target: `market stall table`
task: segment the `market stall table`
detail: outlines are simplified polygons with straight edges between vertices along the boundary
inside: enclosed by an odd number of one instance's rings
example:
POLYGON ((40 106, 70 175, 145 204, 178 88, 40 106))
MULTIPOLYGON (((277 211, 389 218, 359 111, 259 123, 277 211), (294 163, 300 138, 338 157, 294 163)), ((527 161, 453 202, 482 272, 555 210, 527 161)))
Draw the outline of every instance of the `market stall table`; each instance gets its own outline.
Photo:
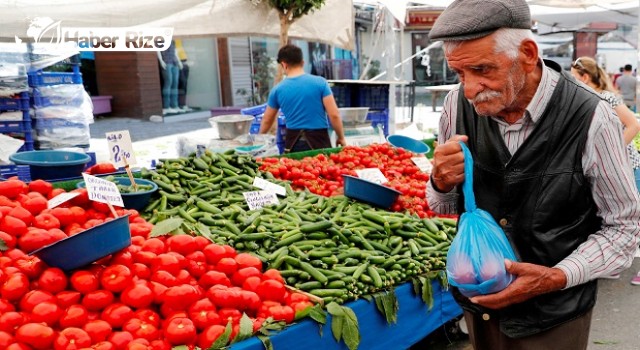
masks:
POLYGON ((431 93, 432 97, 432 109, 434 113, 436 110, 436 104, 437 100, 441 93, 447 93, 455 88, 459 84, 451 84, 447 85, 429 86, 425 87, 425 90, 431 93))
MULTIPOLYGON (((433 288, 433 305, 430 310, 420 297, 415 295, 412 283, 405 283, 397 287, 395 291, 399 306, 396 324, 387 324, 385 319, 377 309, 374 301, 369 301, 362 299, 344 304, 353 309, 357 317, 361 338, 359 349, 373 350, 378 349, 407 349, 448 321, 462 314, 460 307, 455 302, 450 292, 443 290, 439 282, 435 281, 431 283, 433 288)), ((331 331, 331 316, 327 316, 327 325, 322 326, 322 333, 320 333, 319 324, 310 319, 306 319, 296 324, 289 326, 282 331, 271 335, 270 339, 275 350, 292 349, 321 350, 340 349, 346 350, 347 346, 343 342, 337 343, 331 331)), ((263 344, 258 338, 253 337, 231 346, 232 350, 264 350, 263 344)))

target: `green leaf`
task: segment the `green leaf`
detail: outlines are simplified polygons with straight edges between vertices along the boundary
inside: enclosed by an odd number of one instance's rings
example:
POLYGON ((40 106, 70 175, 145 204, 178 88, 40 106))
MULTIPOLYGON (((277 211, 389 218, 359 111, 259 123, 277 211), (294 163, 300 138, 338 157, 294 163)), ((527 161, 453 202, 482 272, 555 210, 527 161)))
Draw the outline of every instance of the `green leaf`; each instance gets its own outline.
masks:
POLYGON ((390 291, 385 294, 382 300, 384 308, 384 313, 386 320, 388 324, 397 323, 397 317, 399 306, 399 304, 394 291, 390 291))
POLYGON ((4 240, 0 239, 0 251, 7 251, 9 249, 4 240))
POLYGON ((222 335, 214 342, 208 350, 218 350, 222 349, 226 346, 229 341, 230 336, 232 331, 232 326, 230 321, 226 326, 224 331, 222 335))
POLYGON ((424 277, 420 277, 422 280, 422 299, 424 303, 428 305, 428 310, 431 310, 433 306, 433 294, 432 285, 429 279, 428 279, 424 277))
POLYGON ((257 337, 262 343, 265 349, 266 350, 274 350, 272 343, 269 337, 265 335, 257 335, 257 337))
POLYGON ((198 222, 195 227, 195 231, 200 235, 212 241, 213 239, 211 232, 208 226, 200 222, 198 222))
POLYGON ((370 302, 374 299, 371 295, 363 295, 362 298, 370 302))
POLYGON ((327 318, 326 314, 322 309, 321 305, 316 305, 310 309, 309 313, 309 317, 310 317, 317 322, 323 325, 326 324, 326 320, 327 318))
POLYGON ((240 320, 238 333, 234 339, 232 343, 240 342, 241 341, 250 338, 253 334, 253 324, 252 320, 244 312, 240 320))
POLYGON ((161 236, 168 234, 177 229, 182 225, 184 219, 178 218, 170 218, 163 221, 157 222, 154 226, 150 235, 151 238, 161 236))
POLYGON ((188 346, 184 345, 178 345, 180 346, 176 346, 172 347, 172 350, 187 350, 189 349, 188 346))
POLYGON ((359 327, 357 318, 353 310, 345 306, 342 307, 345 314, 343 325, 342 336, 347 347, 351 350, 357 350, 359 344, 361 339, 359 331, 359 327))
POLYGON ((421 290, 422 288, 420 280, 418 278, 414 278, 410 281, 412 282, 413 290, 415 295, 420 295, 421 290))
POLYGON ((620 342, 616 341, 600 340, 596 340, 592 343, 599 345, 614 345, 619 343, 620 342))
POLYGON ((313 307, 309 306, 308 307, 302 310, 299 310, 295 312, 295 315, 294 320, 298 320, 307 317, 310 313, 312 308, 313 307))
POLYGON ((342 338, 343 326, 345 318, 344 314, 339 316, 337 315, 333 315, 332 318, 331 326, 333 335, 337 342, 340 342, 341 338, 342 338))
POLYGON ((338 304, 334 302, 330 302, 330 303, 326 305, 327 311, 333 316, 344 316, 344 312, 342 307, 338 304))

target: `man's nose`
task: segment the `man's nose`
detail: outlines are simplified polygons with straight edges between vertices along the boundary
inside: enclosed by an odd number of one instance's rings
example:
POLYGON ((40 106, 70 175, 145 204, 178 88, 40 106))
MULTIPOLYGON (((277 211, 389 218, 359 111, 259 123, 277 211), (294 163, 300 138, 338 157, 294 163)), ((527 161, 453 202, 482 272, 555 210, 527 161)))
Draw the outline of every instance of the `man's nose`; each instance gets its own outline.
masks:
POLYGON ((477 95, 483 91, 484 91, 485 87, 480 81, 473 79, 467 79, 464 84, 464 89, 465 97, 468 99, 473 100, 477 95))

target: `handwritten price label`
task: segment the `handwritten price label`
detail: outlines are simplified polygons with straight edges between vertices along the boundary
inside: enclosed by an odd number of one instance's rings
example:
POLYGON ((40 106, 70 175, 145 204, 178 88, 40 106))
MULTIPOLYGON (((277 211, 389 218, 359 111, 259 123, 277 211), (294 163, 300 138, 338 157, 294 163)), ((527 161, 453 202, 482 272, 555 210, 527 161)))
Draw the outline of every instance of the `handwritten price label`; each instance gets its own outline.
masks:
POLYGON ((273 205, 279 203, 278 199, 275 193, 270 191, 253 191, 249 192, 244 192, 243 195, 248 206, 250 210, 258 209, 268 205, 273 205))
POLYGON ((88 194, 90 200, 105 203, 109 203, 116 206, 125 207, 120 193, 115 183, 84 173, 83 176, 88 194))
POLYGON ((431 163, 426 157, 422 156, 423 157, 412 157, 411 159, 414 163, 420 170, 421 171, 430 174, 432 170, 433 167, 431 163))
POLYGON ((124 130, 122 131, 108 132, 106 134, 111 160, 116 167, 123 167, 127 165, 132 165, 136 164, 136 160, 134 154, 130 135, 128 130, 124 130))
POLYGON ((373 182, 378 184, 382 184, 388 182, 388 180, 384 175, 379 168, 364 168, 366 169, 362 169, 356 170, 356 173, 359 178, 373 182))
POLYGON ((286 191, 285 187, 273 183, 268 181, 261 178, 255 177, 257 178, 254 178, 253 186, 254 186, 263 190, 270 191, 271 191, 281 196, 286 196, 286 191))

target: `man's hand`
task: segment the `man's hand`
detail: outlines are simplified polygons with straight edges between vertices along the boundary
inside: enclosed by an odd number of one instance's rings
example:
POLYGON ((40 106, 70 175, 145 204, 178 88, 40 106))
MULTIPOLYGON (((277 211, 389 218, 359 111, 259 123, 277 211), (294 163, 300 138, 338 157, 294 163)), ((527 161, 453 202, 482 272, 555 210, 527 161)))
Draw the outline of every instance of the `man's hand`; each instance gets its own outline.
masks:
POLYGON ((345 138, 343 136, 342 138, 338 138, 336 142, 336 146, 343 146, 343 147, 347 146, 347 143, 345 138))
POLYGON ((437 145, 434 151, 432 178, 434 187, 441 192, 448 192, 464 181, 464 156, 459 141, 467 142, 468 137, 464 135, 454 135, 445 144, 437 145))
POLYGON ((505 265, 507 272, 511 273, 516 278, 507 288, 497 293, 470 298, 471 303, 472 302, 491 309, 499 309, 514 304, 522 302, 539 295, 559 290, 566 286, 566 277, 563 271, 555 268, 549 268, 544 266, 527 263, 521 263, 505 260, 505 265))

